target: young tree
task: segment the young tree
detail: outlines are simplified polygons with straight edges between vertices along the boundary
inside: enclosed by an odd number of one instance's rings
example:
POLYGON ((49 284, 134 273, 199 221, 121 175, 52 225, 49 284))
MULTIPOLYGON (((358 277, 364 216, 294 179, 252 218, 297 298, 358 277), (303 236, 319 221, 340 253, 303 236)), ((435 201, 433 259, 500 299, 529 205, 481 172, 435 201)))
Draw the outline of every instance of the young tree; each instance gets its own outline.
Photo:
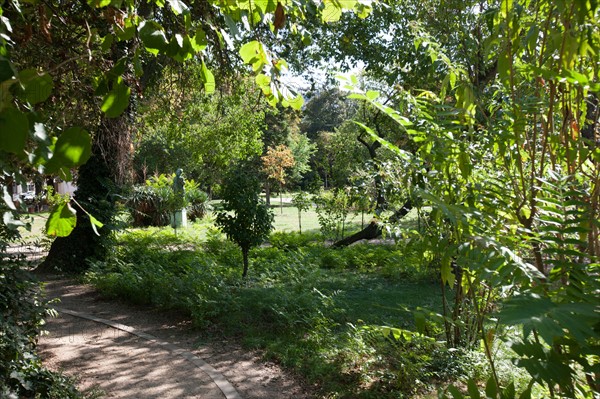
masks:
POLYGON ((301 191, 293 195, 292 200, 292 204, 297 208, 298 212, 299 232, 302 233, 301 217, 301 213, 310 209, 311 203, 312 203, 310 194, 303 191, 301 191))
POLYGON ((274 148, 270 147, 267 149, 267 153, 261 157, 262 165, 262 171, 266 174, 268 179, 271 179, 279 183, 280 187, 280 200, 281 212, 283 212, 283 206, 282 197, 283 185, 285 184, 287 175, 287 170, 291 168, 295 165, 295 160, 291 150, 286 145, 279 145, 274 148))
POLYGON ((223 209, 217 213, 215 223, 225 234, 241 248, 243 257, 243 269, 242 278, 247 276, 249 260, 249 250, 253 247, 261 244, 269 235, 273 227, 273 213, 260 198, 261 186, 258 176, 258 171, 247 163, 242 163, 231 170, 226 179, 222 191, 223 209))
POLYGON ((316 150, 316 144, 312 142, 306 135, 297 131, 294 131, 289 134, 288 143, 289 147, 293 155, 295 162, 289 173, 289 179, 292 184, 296 185, 301 183, 304 177, 311 169, 311 165, 310 161, 316 150))

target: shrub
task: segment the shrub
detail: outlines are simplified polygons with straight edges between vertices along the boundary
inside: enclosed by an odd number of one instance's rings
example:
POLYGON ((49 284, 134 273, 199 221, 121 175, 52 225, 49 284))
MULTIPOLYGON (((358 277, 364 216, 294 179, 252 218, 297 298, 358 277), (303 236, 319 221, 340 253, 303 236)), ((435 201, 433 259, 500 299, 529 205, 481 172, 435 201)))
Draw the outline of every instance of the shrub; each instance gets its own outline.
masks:
POLYGON ((202 219, 206 215, 210 208, 209 201, 209 197, 207 193, 199 189, 198 185, 192 180, 186 181, 185 190, 185 199, 188 204, 187 211, 187 216, 189 220, 193 222, 197 220, 202 219))
POLYGON ((314 233, 309 233, 287 232, 274 232, 270 234, 269 240, 272 246, 279 249, 290 250, 296 250, 316 243, 320 238, 318 234, 314 233))
POLYGON ((327 239, 337 240, 344 237, 347 217, 350 211, 350 198, 345 190, 338 189, 334 191, 325 191, 314 198, 318 220, 323 236, 327 239))
POLYGON ((130 210, 133 222, 133 226, 139 227, 156 226, 165 226, 169 224, 169 218, 171 213, 175 210, 185 208, 189 206, 189 218, 193 221, 204 216, 208 209, 208 195, 199 189, 198 184, 192 180, 186 180, 184 188, 184 197, 182 198, 174 192, 172 185, 173 181, 173 176, 168 176, 161 174, 151 177, 144 185, 134 186, 132 192, 128 199, 127 203, 130 210))

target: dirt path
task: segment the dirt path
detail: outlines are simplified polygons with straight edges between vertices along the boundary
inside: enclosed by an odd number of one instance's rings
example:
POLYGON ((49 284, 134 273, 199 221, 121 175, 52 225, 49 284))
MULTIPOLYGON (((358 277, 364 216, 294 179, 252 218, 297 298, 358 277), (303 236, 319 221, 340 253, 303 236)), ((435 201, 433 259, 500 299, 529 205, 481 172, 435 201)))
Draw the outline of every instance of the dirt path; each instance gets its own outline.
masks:
POLYGON ((45 364, 50 368, 62 370, 79 378, 81 389, 97 388, 105 392, 107 398, 245 398, 249 399, 260 398, 278 399, 291 398, 307 399, 313 396, 292 377, 275 364, 262 362, 258 353, 249 352, 223 339, 210 342, 198 342, 198 333, 192 329, 189 320, 178 314, 161 312, 143 307, 130 306, 119 302, 103 299, 92 287, 78 284, 68 279, 45 276, 47 298, 60 298, 59 308, 66 309, 56 318, 48 320, 46 328, 50 334, 41 338, 39 348, 45 364), (72 315, 77 314, 105 320, 112 326, 72 315))

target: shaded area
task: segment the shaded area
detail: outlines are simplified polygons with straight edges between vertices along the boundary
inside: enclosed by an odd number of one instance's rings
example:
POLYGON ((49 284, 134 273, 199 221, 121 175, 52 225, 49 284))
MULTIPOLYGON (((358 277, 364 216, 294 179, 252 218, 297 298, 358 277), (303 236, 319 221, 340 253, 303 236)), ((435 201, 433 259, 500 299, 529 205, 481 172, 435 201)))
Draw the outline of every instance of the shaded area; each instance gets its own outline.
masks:
MULTIPOLYGON (((199 331, 193 328, 188 316, 184 313, 171 310, 167 312, 154 308, 130 305, 104 298, 90 286, 77 283, 71 279, 46 275, 38 277, 46 281, 46 295, 50 298, 61 298, 59 306, 86 313, 134 327, 136 330, 147 333, 187 350, 209 363, 229 381, 233 384, 242 397, 249 399, 259 398, 280 399, 294 398, 303 399, 312 397, 304 386, 287 374, 276 363, 263 361, 261 353, 244 349, 220 336, 218 332, 212 331, 211 338, 207 338, 206 331, 199 331)), ((67 363, 62 366, 67 370, 79 375, 77 363, 67 363)), ((88 327, 86 337, 91 337, 92 341, 103 335, 88 327)), ((169 387, 172 383, 168 373, 161 378, 165 383, 169 387)), ((48 352, 44 350, 42 354, 51 365, 56 361, 48 357, 48 352)), ((122 397, 147 397, 138 395, 122 397)), ((122 336, 127 333, 121 332, 116 336, 122 336)), ((52 318, 48 324, 54 323, 52 318)), ((209 395, 200 397, 211 398, 209 395)), ((95 352, 90 349, 89 353, 95 352)))
POLYGON ((64 370, 80 379, 81 389, 98 388, 112 398, 130 398, 134 397, 155 398, 225 398, 221 392, 207 375, 185 359, 176 356, 152 343, 122 331, 90 321, 64 314, 51 320, 47 324, 48 335, 40 339, 40 353, 49 367, 64 370))

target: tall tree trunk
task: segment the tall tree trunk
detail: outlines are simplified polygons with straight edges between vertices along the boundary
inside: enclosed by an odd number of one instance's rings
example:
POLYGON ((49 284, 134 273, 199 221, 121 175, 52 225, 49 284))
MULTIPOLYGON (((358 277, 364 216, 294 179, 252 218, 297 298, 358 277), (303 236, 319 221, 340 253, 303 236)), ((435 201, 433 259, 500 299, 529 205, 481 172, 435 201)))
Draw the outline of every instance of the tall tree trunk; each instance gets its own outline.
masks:
MULTIPOLYGON (((77 182, 77 189, 74 195, 75 200, 88 212, 107 226, 110 224, 115 214, 115 196, 118 192, 118 187, 131 179, 131 153, 128 116, 125 114, 118 118, 104 120, 95 135, 92 150, 92 155, 86 164, 82 165, 78 171, 77 182)), ((77 205, 72 204, 77 213, 77 223, 75 228, 69 236, 56 238, 51 247, 48 255, 37 269, 41 271, 59 271, 71 273, 79 273, 89 268, 89 261, 93 259, 103 259, 107 253, 107 246, 110 240, 108 227, 104 227, 99 230, 100 237, 93 231, 88 216, 77 205)))

